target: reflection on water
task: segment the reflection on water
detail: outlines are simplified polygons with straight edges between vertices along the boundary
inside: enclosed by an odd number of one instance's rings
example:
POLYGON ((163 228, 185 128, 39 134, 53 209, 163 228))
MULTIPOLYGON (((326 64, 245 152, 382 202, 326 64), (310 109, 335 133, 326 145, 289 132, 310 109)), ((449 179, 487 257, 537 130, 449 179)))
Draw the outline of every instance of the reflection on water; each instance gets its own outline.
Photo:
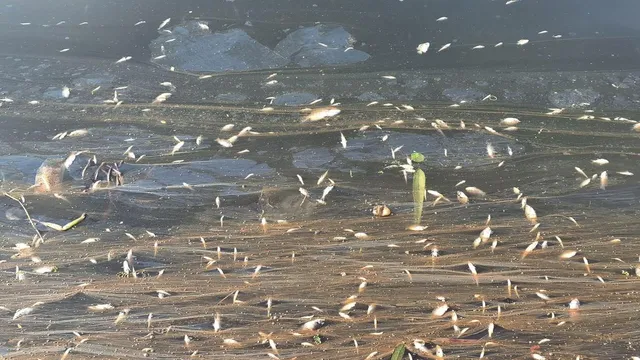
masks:
MULTIPOLYGON (((418 27, 416 2, 384 14, 390 3, 372 2, 369 9, 312 7, 304 1, 278 12, 238 0, 225 2, 216 20, 197 3, 191 11, 160 5, 145 27, 134 25, 145 13, 126 13, 101 34, 117 53, 107 52, 58 22, 99 24, 93 1, 64 20, 58 13, 26 19, 25 7, 5 6, 0 14, 9 44, 50 37, 46 46, 10 47, 0 59, 2 83, 0 103, 0 215, 0 268, 2 272, 0 355, 7 358, 159 358, 389 359, 398 343, 405 343, 412 358, 630 358, 637 355, 637 282, 640 275, 638 155, 639 73, 628 64, 637 57, 635 24, 621 20, 616 27, 608 19, 622 10, 611 10, 586 26, 565 2, 546 9, 571 20, 553 29, 551 17, 518 28, 506 15, 529 9, 515 18, 524 19, 545 10, 543 5, 523 0, 505 6, 504 1, 464 7, 459 17, 484 25, 482 32, 456 26, 456 9, 429 2, 432 20, 418 27), (372 59, 343 67, 274 70, 215 74, 171 72, 151 64, 148 44, 159 36, 156 26, 170 16, 169 29, 186 20, 208 21, 210 31, 239 28, 271 49, 297 26, 308 28, 316 22, 343 26, 359 40, 349 44, 369 53, 372 59), (419 229, 414 223, 413 173, 418 166, 426 173, 426 192, 419 229), (406 34, 393 33, 375 42, 388 25, 373 29, 371 23, 379 15, 406 26, 406 34), (513 31, 504 52, 495 47, 500 23, 513 31), (125 19, 142 33, 118 43, 125 19), (538 30, 546 29, 569 40, 533 39, 538 30), (308 111, 328 106, 334 112, 314 122, 308 111), (438 29, 431 38, 414 38, 424 27, 438 29), (428 54, 416 55, 415 46, 432 40, 428 54), (426 156, 423 165, 408 161, 414 151, 426 156), (521 47, 514 42, 527 36, 532 41, 521 47), (454 44, 439 54, 435 52, 449 40, 454 44), (517 71, 494 71, 511 63, 517 71), (373 215, 387 206, 391 216, 373 215), (585 34, 596 24, 601 33, 585 34), (63 53, 67 40, 78 41, 63 53), (76 226, 60 228, 78 217, 76 226)), ((582 12, 595 2, 573 10, 582 12)))

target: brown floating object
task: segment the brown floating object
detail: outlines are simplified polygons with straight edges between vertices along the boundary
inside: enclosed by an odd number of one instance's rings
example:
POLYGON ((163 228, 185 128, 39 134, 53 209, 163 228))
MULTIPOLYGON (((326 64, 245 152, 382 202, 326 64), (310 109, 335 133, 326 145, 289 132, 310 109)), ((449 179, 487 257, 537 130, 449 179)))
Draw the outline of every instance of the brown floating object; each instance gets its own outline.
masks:
POLYGON ((386 217, 391 215, 392 211, 385 205, 376 205, 375 207, 374 205, 372 212, 374 216, 381 217, 386 217))
POLYGON ((332 117, 338 115, 341 111, 337 107, 333 106, 326 107, 318 108, 312 110, 303 118, 303 122, 310 121, 317 121, 332 117))
POLYGON ((38 193, 44 193, 58 191, 61 187, 63 182, 70 179, 66 168, 64 165, 64 160, 54 159, 49 159, 44 161, 37 171, 35 179, 34 191, 38 193))

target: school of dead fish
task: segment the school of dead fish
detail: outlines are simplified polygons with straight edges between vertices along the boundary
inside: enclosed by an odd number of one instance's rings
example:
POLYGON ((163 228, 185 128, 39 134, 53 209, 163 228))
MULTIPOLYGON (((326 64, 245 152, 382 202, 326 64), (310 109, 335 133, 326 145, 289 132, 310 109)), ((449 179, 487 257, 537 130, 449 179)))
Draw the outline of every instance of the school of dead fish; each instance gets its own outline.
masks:
MULTIPOLYGON (((314 195, 305 186, 305 179, 300 175, 295 175, 300 185, 301 205, 308 199, 323 204, 327 204, 327 197, 337 184, 330 178, 328 169, 313 181, 314 187, 326 184, 321 195, 314 195)), ((467 180, 460 180, 451 191, 461 205, 467 205, 474 201, 482 201, 490 195, 476 186, 466 186, 467 180)), ((524 218, 533 225, 532 232, 538 228, 541 220, 536 210, 528 202, 528 197, 518 188, 513 188, 514 201, 519 202, 524 218)), ((491 252, 497 248, 498 242, 491 227, 491 219, 489 215, 484 228, 473 242, 473 248, 479 248, 486 243, 491 243, 491 252)), ((16 280, 25 281, 29 276, 50 274, 59 271, 55 265, 41 265, 29 271, 16 267, 16 280)), ((351 296, 337 311, 337 315, 344 321, 354 321, 353 311, 358 303, 357 296, 351 296)), ((522 252, 521 257, 522 261, 539 249, 547 249, 549 240, 543 240, 538 230, 534 239, 522 252)), ((140 270, 136 269, 133 252, 129 251, 122 263, 122 276, 138 278, 140 270)), ((423 340, 415 339, 412 347, 418 354, 426 354, 444 357, 446 351, 442 346, 432 349, 426 347, 423 340)), ((245 127, 234 135, 227 139, 217 138, 216 142, 223 148, 229 148, 241 137, 256 134, 251 127, 245 127)), ((608 176, 605 170, 590 176, 578 166, 574 170, 584 179, 578 187, 585 187, 584 181, 599 178, 602 190, 606 188, 608 176)), ((457 318, 456 312, 442 298, 442 303, 434 307, 431 311, 433 318, 441 318, 448 314, 452 319, 457 318)), ((325 317, 306 321, 299 328, 300 333, 317 332, 327 324, 325 317)), ((471 260, 466 263, 473 284, 480 286, 484 279, 490 279, 490 274, 480 272, 471 260)), ((18 320, 27 317, 38 310, 41 303, 36 303, 27 307, 15 310, 12 320, 18 320)), ((214 268, 223 280, 228 278, 224 271, 215 265, 222 257, 219 246, 216 258, 206 257, 206 268, 214 268)), ((432 205, 451 202, 447 195, 433 189, 426 189, 424 196, 432 195, 435 199, 432 205)), ((80 223, 87 216, 83 215, 65 226, 42 222, 42 224, 59 231, 67 231, 80 223)), ((376 217, 387 217, 394 214, 387 205, 375 205, 371 214, 376 217)), ((83 129, 56 134, 52 139, 59 140, 69 137, 85 136, 89 133, 83 129)), ((97 312, 114 311, 113 304, 106 303, 88 306, 89 311, 97 312)), ((511 148, 504 154, 497 154, 492 145, 487 143, 487 157, 493 159, 513 155, 511 148)), ((115 319, 114 326, 126 322, 132 309, 121 309, 115 319)), ((370 236, 364 232, 345 228, 345 233, 359 240, 369 240, 370 236)), ((223 317, 217 312, 212 327, 215 333, 224 330, 223 317)), ((413 165, 407 156, 406 162, 399 167, 404 177, 414 171, 413 165)), ((472 327, 458 327, 457 320, 453 320, 454 336, 460 338, 472 327)), ((275 359, 280 357, 276 344, 272 339, 264 338, 272 351, 269 356, 275 359)), ((506 117, 499 121, 502 126, 514 126, 522 123, 518 118, 506 117)), ((168 155, 176 156, 186 142, 176 137, 175 144, 168 155)), ((561 251, 559 260, 568 260, 577 255, 578 251, 571 249, 561 251)), ((604 158, 596 158, 590 161, 591 165, 600 168, 610 165, 610 161, 604 158)), ((551 295, 546 290, 540 290, 533 293, 542 301, 552 301, 551 295)), ((363 277, 354 292, 361 294, 367 290, 368 281, 363 277)), ((21 253, 33 250, 33 245, 21 243, 16 245, 16 252, 21 253)), ((223 343, 230 347, 241 347, 243 342, 227 337, 223 343)), ((171 292, 161 289, 154 290, 160 300, 173 296, 171 292)), ((198 341, 188 335, 184 335, 184 342, 186 347, 195 347, 198 341)), ((580 307, 580 299, 574 298, 567 306, 572 311, 578 311, 580 307)), ((452 125, 439 120, 435 122, 440 130, 452 129, 452 125)), ((220 134, 232 132, 236 124, 227 124, 220 129, 220 134)), ((253 281, 259 276, 262 265, 257 265, 250 276, 253 281)), ((432 258, 437 258, 439 254, 437 247, 426 245, 430 250, 432 258)), ((491 338, 494 331, 494 321, 487 325, 487 337, 491 338)), ((419 225, 410 225, 408 229, 414 231, 423 231, 428 227, 419 225)), ((274 308, 270 297, 267 301, 267 313, 270 317, 274 308)), ((376 304, 368 304, 367 316, 375 314, 376 304)), ((346 149, 347 140, 343 132, 340 132, 340 144, 346 149)), ((402 146, 392 150, 390 157, 394 159, 402 150, 402 146)), ((99 237, 85 239, 82 243, 89 244, 99 242, 99 237)), ((268 221, 263 217, 260 221, 264 231, 268 231, 268 221)), ((586 256, 582 258, 587 272, 592 273, 586 256)), ((491 128, 476 126, 482 131, 498 133, 491 128)), ((238 300, 239 292, 235 291, 232 303, 242 303, 238 300)), ((139 241, 138 237, 128 233, 124 234, 133 241, 139 241)), ((618 171, 622 176, 634 176, 630 171, 618 171)), ((309 342, 301 342, 301 346, 306 347, 318 346, 309 342)), ((195 141, 197 146, 202 145, 203 137, 199 136, 195 141)), ((221 200, 218 196, 215 201, 215 207, 220 208, 221 200)), ((562 248, 565 248, 560 238, 556 236, 556 240, 562 248)), ((148 327, 153 323, 152 314, 149 314, 148 327)), ((545 358, 540 353, 534 353, 534 358, 545 358)), ((411 281, 412 275, 407 268, 405 272, 411 281)), ((377 329, 377 319, 374 315, 374 330, 377 329)), ((512 291, 521 296, 516 285, 512 291)), ((509 296, 511 296, 512 286, 509 280, 509 296)), ((577 227, 578 223, 573 218, 568 217, 577 227)), ((155 235, 150 232, 146 232, 152 239, 155 235)), ((234 248, 234 262, 237 257, 237 252, 234 248)), ((206 242, 202 239, 203 248, 207 246, 206 242)), ((640 276, 640 266, 635 270, 640 276)), ((123 154, 131 152, 131 146, 123 154)), ((153 250, 157 252, 157 241, 153 250)), ((388 247, 399 247, 393 243, 388 247)), ((334 240, 343 239, 338 235, 334 240)), ((465 128, 462 122, 458 127, 465 128)), ((383 333, 375 330, 373 334, 383 333)), ((295 252, 291 257, 294 262, 295 252)), ((293 228, 293 232, 300 228, 293 228)), ((37 263, 43 261, 38 258, 37 263)), ((163 270, 158 276, 162 276, 163 270)))
MULTIPOLYGON (((534 233, 532 242, 521 251, 521 262, 536 251, 548 248, 549 240, 544 240, 538 228, 543 220, 533 206, 528 203, 528 197, 518 188, 513 188, 514 202, 519 202, 523 217, 533 226, 530 232, 534 233)), ((315 182, 315 186, 306 187, 302 175, 297 175, 301 205, 307 200, 326 205, 329 193, 339 184, 330 178, 328 169, 315 182), (321 192, 314 188, 324 186, 321 192)), ((437 297, 430 312, 433 318, 450 317, 453 337, 459 338, 481 322, 475 320, 467 323, 468 327, 463 328, 457 314, 459 310, 452 308, 444 297, 437 297)), ((602 191, 608 187, 610 170, 605 169, 611 163, 605 158, 594 158, 590 165, 604 169, 590 176, 577 165, 574 170, 579 174, 577 188, 584 188, 597 181, 602 191)), ((483 201, 489 196, 486 192, 474 186, 459 187, 466 184, 466 180, 461 180, 448 192, 463 206, 483 201)), ((300 110, 302 122, 316 122, 333 118, 341 114, 340 104, 332 99, 329 105, 300 110)), ((236 125, 228 124, 220 129, 221 136, 214 140, 223 149, 232 148, 241 137, 259 134, 247 126, 234 135, 221 137, 232 131, 236 125)), ((334 312, 341 320, 333 316, 330 322, 343 321, 353 321, 358 304, 358 295, 350 295, 334 312)), ((297 329, 292 329, 293 335, 316 334, 328 325, 327 317, 317 318, 313 315, 303 321, 297 329)), ((132 309, 118 309, 110 303, 89 305, 87 310, 94 312, 117 312, 113 324, 118 326, 127 321, 132 309)), ((474 249, 490 242, 492 253, 500 243, 494 235, 489 216, 483 229, 471 243, 474 249)), ((423 339, 414 339, 409 343, 416 354, 438 358, 446 358, 446 350, 439 345, 429 349, 423 339)), ((45 276, 59 271, 55 265, 39 265, 28 272, 16 266, 15 275, 16 281, 24 281, 31 276, 45 276)), ((575 249, 565 249, 561 237, 555 236, 555 240, 563 251, 557 257, 561 260, 570 260, 580 253, 587 273, 592 273, 587 257, 575 249)), ((122 262, 122 276, 137 278, 140 271, 135 268, 135 257, 131 249, 122 262)), ((481 273, 470 259, 466 264, 472 283, 478 287, 486 281, 491 281, 489 273, 481 273)), ((272 334, 259 333, 260 343, 267 345, 270 351, 265 354, 274 360, 282 357, 272 334)), ((45 303, 37 302, 28 306, 14 310, 11 319, 14 323, 29 316, 38 310, 45 303)), ((159 93, 151 103, 160 106, 171 98, 177 89, 171 82, 161 82, 160 86, 171 91, 159 93)), ((487 342, 481 347, 480 358, 484 357, 486 347, 492 344, 491 339, 495 331, 495 323, 499 321, 501 310, 499 305, 494 320, 486 324, 487 342)), ((31 244, 19 243, 14 246, 15 255, 31 254, 40 246, 47 246, 43 240, 31 244)), ((58 231, 70 231, 85 219, 86 213, 65 225, 45 222, 41 224, 58 231)), ((503 132, 516 132, 522 120, 513 117, 505 117, 498 122, 503 132)), ((61 132, 52 137, 54 141, 91 135, 86 128, 61 132)), ((203 256, 206 263, 205 268, 215 268, 221 278, 227 279, 228 275, 215 264, 223 257, 219 246, 216 257, 203 256)), ((442 203, 452 203, 448 196, 436 190, 428 189, 424 193, 425 200, 429 194, 434 197, 432 206, 442 203)), ((379 335, 376 304, 367 304, 366 316, 372 316, 373 326, 373 335, 379 335)), ((405 180, 416 170, 407 155, 405 163, 396 164, 405 180)), ((375 205, 371 211, 372 215, 379 218, 395 215, 387 205, 375 205)), ((222 315, 216 311, 211 327, 215 334, 226 330, 222 315)), ((487 143, 486 150, 489 159, 501 158, 498 168, 507 161, 504 154, 499 154, 491 143, 487 143)), ((436 118, 430 125, 442 135, 454 126, 436 118)), ((364 232, 345 228, 345 234, 359 240, 370 240, 370 236, 364 232)), ((174 136, 175 143, 169 152, 170 156, 175 157, 185 145, 185 141, 174 136)), ((536 297, 545 302, 552 301, 552 294, 543 289, 532 292, 536 297)), ((364 294, 369 283, 365 277, 360 277, 358 286, 353 289, 356 294, 364 294)), ((223 340, 224 346, 231 349, 242 346, 242 342, 228 337, 223 340)), ((399 111, 415 111, 414 107, 407 104, 395 105, 383 102, 384 107, 394 107, 399 111)), ((432 46, 431 41, 417 45, 416 52, 421 55, 427 54, 432 46)), ((183 340, 185 347, 192 349, 198 345, 193 336, 185 334, 183 340)), ((581 303, 578 298, 572 298, 566 307, 571 311, 580 311, 581 303)), ((522 293, 507 280, 507 295, 521 297, 522 293)), ((276 309, 270 296, 266 302, 266 316, 271 317, 276 309)), ((118 97, 118 89, 114 89, 112 99, 104 100, 104 104, 123 104, 118 97)), ((474 124, 478 131, 484 131, 496 135, 502 135, 492 127, 474 124)), ((349 147, 347 135, 340 131, 338 142, 345 149, 349 147)), ((248 277, 252 280, 258 279, 263 265, 257 265, 248 277)), ((172 21, 169 17, 158 25, 157 31, 171 32, 166 27, 172 21)), ((159 299, 169 298, 173 293, 158 288, 155 292, 159 299)), ((437 258, 439 254, 438 248, 430 243, 424 249, 429 249, 431 258, 437 258)), ((437 45, 437 54, 452 48, 452 42, 437 45)), ((547 359, 539 348, 530 354, 533 359, 547 359)), ((265 84, 272 85, 278 82, 276 73, 267 76, 265 84)), ((523 46, 531 43, 529 39, 524 38, 511 43, 517 46, 523 46)), ((414 224, 407 228, 413 231, 424 231, 428 227, 414 224)), ((91 237, 81 242, 88 245, 99 242, 100 237, 91 237)), ((232 298, 233 304, 240 304, 240 291, 235 291, 232 298)), ((403 146, 391 150, 391 158, 395 161, 403 146)), ((148 313, 146 327, 151 328, 154 321, 153 313, 148 313)), ((379 354, 378 349, 367 354, 364 359, 378 358, 379 354)), ((269 221, 262 216, 260 225, 267 233, 269 221)), ((62 92, 63 98, 69 98, 72 89, 64 86, 62 92)), ((132 56, 123 56, 114 63, 119 64, 132 60, 132 56)), ((124 154, 129 158, 137 159, 130 146, 124 154)), ((624 170, 614 172, 621 176, 634 176, 632 172, 624 170)), ((197 147, 202 145, 205 137, 199 135, 194 142, 197 147)), ((546 115, 557 115, 565 109, 551 109, 546 115)), ((40 264, 43 260, 34 255, 30 257, 33 264, 40 264)), ((319 344, 308 342, 300 342, 301 347, 314 347, 319 344)), ((448 16, 442 16, 434 20, 440 23, 450 21, 448 16)), ((630 130, 640 133, 640 123, 634 123, 630 130)), ((381 75, 383 80, 396 80, 396 75, 381 75)), ((359 352, 359 343, 355 337, 351 340, 355 349, 359 352)), ((316 311, 328 316, 330 311, 312 307, 316 311)), ((14 99, 2 98, 0 104, 13 103, 14 99)), ((469 48, 475 50, 485 49, 486 45, 475 45, 469 48)), ((591 115, 584 115, 578 120, 590 120, 596 118, 591 115)), ((275 108, 265 105, 262 112, 272 112, 275 108)), ((63 360, 73 351, 69 347, 62 355, 63 360)), ((500 42, 491 46, 498 48, 510 43, 500 42)), ((138 241, 140 237, 125 233, 133 241, 138 241)), ((512 5, 522 0, 509 0, 504 5, 512 5)), ((221 208, 221 198, 217 197, 214 205, 221 208)), ((156 235, 148 231, 145 236, 151 240, 156 235)), ((323 99, 311 101, 310 106, 318 105, 323 99)), ((466 123, 460 122, 458 129, 466 130, 466 123)), ((347 240, 347 236, 336 236, 333 240, 347 240)), ((411 271, 405 268, 404 273, 412 280, 411 271)), ((142 350, 146 354, 153 352, 153 348, 146 348, 142 350)), ((640 277, 640 266, 636 266, 635 275, 640 277)), ((513 155, 513 150, 509 147, 506 152, 509 157, 513 155)), ((157 253, 158 241, 153 244, 153 252, 157 253)), ((238 252, 234 247, 233 260, 237 260, 238 252)), ((541 30, 537 35, 546 35, 549 31, 541 30)), ((88 336, 81 339, 80 344, 90 340, 88 336)), ((138 21, 135 26, 145 25, 146 21, 138 21)), ((366 106, 372 106, 380 104, 375 100, 366 106)), ((365 125, 358 131, 366 131, 370 125, 365 125)), ((373 269, 375 265, 367 265, 362 269, 373 269)), ((195 190, 193 186, 185 183, 184 187, 195 190)), ((66 48, 58 51, 66 54, 70 49, 66 48)), ((205 240, 201 238, 202 247, 207 248, 205 240)), ((27 201, 22 198, 15 200, 23 204, 27 201)), ((487 303, 482 299, 483 314, 487 303)), ((569 220, 577 226, 576 220, 569 216, 569 220)), ((484 99, 495 101, 491 94, 484 99)), ((32 99, 29 104, 35 105, 40 103, 32 99)), ((287 233, 301 230, 292 227, 287 233)), ((246 153, 250 150, 242 150, 236 154, 246 153)), ((539 344, 545 344, 548 340, 542 339, 539 344)), ((205 79, 211 76, 203 75, 199 79, 205 79)), ((223 226, 224 214, 219 220, 223 226)), ((290 258, 295 262, 295 252, 290 258)), ((162 277, 164 269, 156 276, 162 277)), ((91 93, 100 91, 98 86, 91 93)), ((389 139, 387 134, 380 141, 389 139)), ((558 39, 561 35, 557 34, 552 37, 558 39)), ((192 355, 196 355, 198 350, 193 350, 192 355)), ((393 243, 388 247, 399 247, 393 243)), ((203 29, 208 25, 201 23, 203 29)), ((598 275, 598 280, 605 281, 598 275)), ((31 23, 20 23, 25 26, 31 23)), ((615 118, 624 121, 629 119, 615 118)))

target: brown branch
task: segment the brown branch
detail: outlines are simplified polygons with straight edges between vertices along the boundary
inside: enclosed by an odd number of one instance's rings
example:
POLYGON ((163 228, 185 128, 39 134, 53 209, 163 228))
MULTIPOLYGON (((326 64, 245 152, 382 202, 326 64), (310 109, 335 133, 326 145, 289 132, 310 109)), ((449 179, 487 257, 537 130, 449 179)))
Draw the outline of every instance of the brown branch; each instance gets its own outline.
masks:
POLYGON ((44 240, 41 234, 37 228, 35 224, 28 211, 24 205, 23 202, 11 195, 5 192, 4 195, 13 200, 17 202, 22 208, 24 212, 32 227, 35 231, 38 236, 41 243, 44 243, 44 240))

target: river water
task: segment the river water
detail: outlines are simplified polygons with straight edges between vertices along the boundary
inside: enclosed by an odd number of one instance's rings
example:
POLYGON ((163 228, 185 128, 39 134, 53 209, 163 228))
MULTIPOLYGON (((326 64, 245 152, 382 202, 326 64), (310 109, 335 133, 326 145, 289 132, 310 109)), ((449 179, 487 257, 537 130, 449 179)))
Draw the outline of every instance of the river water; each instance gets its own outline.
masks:
POLYGON ((0 117, 1 233, 0 354, 7 359, 221 358, 240 359, 389 359, 397 344, 407 344, 405 359, 457 358, 618 359, 640 356, 637 312, 640 269, 638 156, 640 95, 638 3, 630 1, 504 1, 281 1, 192 1, 152 6, 149 2, 66 1, 60 3, 7 1, 0 7, 0 117), (335 30, 325 43, 308 42, 292 55, 282 57, 283 41, 297 29, 335 30), (424 169, 427 192, 418 229, 414 218, 413 169, 424 169), (214 68, 255 64, 259 47, 266 67, 235 71, 214 68), (225 35, 214 48, 199 41, 215 33, 225 35), (378 218, 371 213, 375 205, 386 205, 393 214, 378 218), (313 109, 331 111, 331 116, 309 122, 313 109), (424 164, 408 163, 413 151, 425 155, 424 164), (175 65, 188 63, 212 67, 210 72, 175 65), (427 53, 417 54, 416 47, 429 41, 427 53), (306 67, 309 59, 328 62, 306 67))

